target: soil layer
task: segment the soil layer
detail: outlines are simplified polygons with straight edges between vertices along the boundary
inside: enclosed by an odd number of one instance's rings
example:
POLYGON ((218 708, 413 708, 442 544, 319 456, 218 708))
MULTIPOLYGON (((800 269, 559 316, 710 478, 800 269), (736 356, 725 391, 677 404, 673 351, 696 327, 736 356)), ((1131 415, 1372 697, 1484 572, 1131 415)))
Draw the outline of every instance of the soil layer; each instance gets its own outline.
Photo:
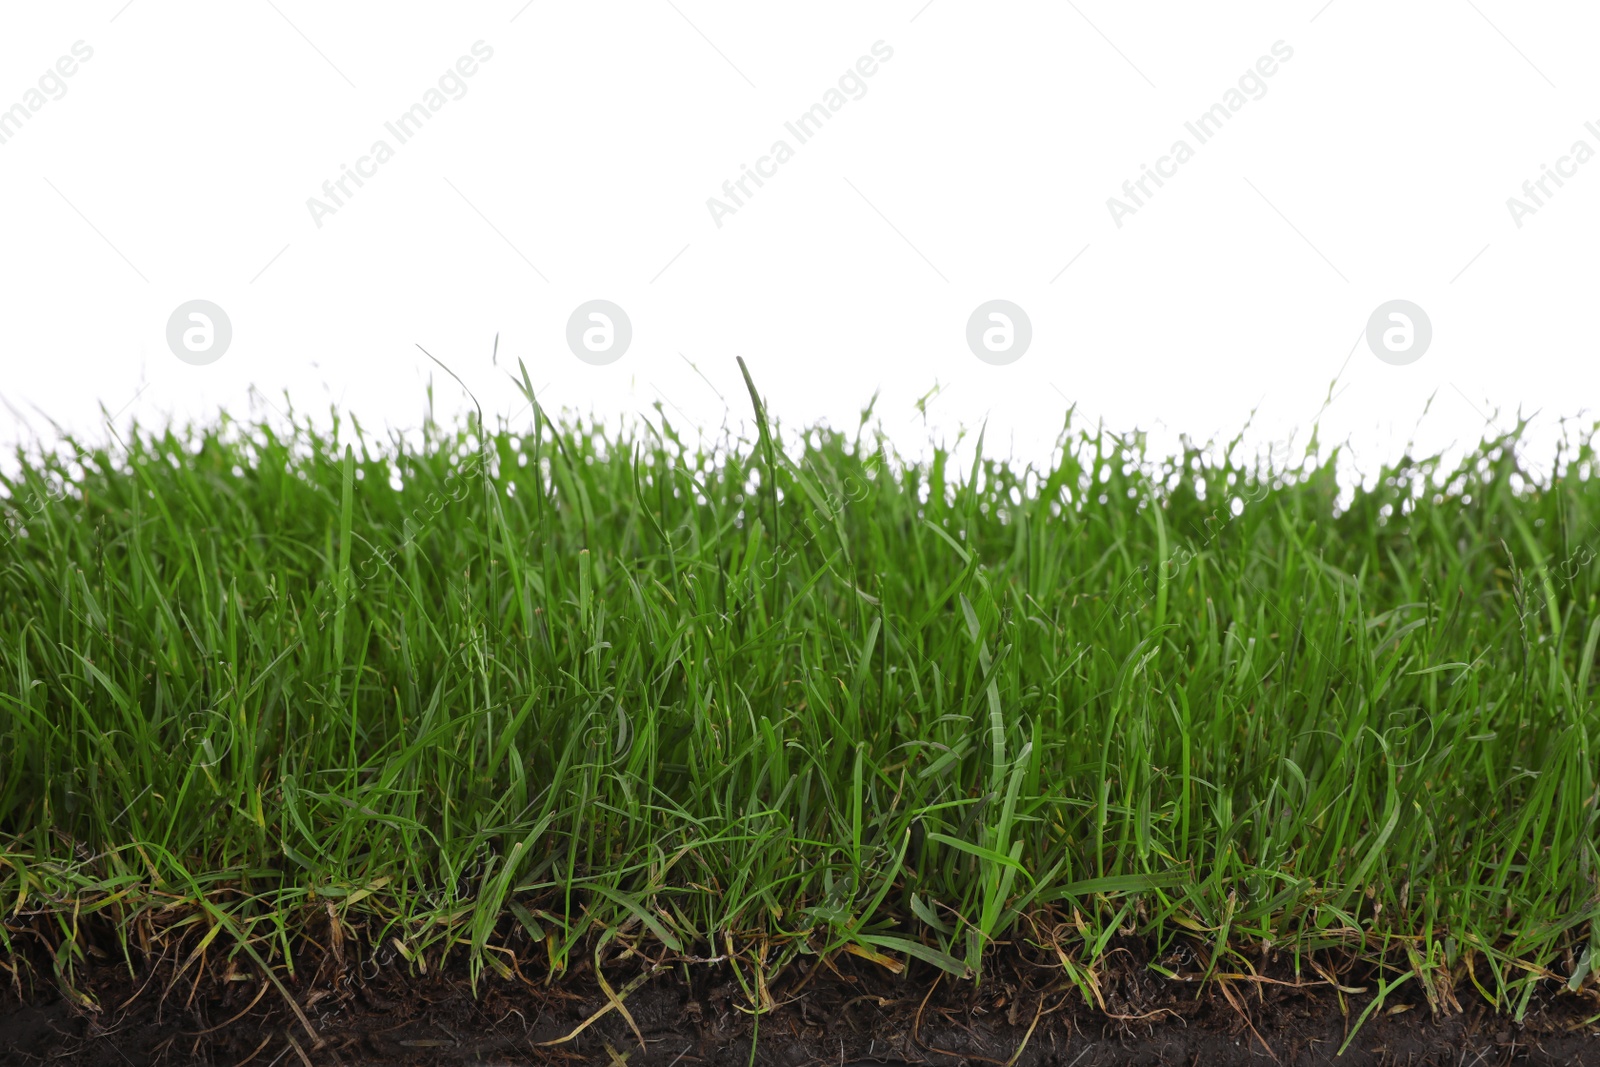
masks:
POLYGON ((480 979, 476 995, 463 972, 417 976, 392 962, 345 969, 331 981, 276 984, 249 973, 140 975, 102 965, 77 980, 99 1009, 76 1004, 48 982, 0 994, 0 1054, 5 1063, 261 1065, 627 1064, 633 1067, 982 1063, 1076 1067, 1117 1064, 1600 1064, 1600 1006, 1594 993, 1570 994, 1554 981, 1531 1002, 1521 1022, 1491 1012, 1479 997, 1455 999, 1436 990, 1433 1006, 1414 980, 1402 982, 1370 1013, 1379 975, 1338 974, 1344 993, 1324 981, 1296 979, 1283 960, 1264 961, 1258 975, 1199 982, 1168 979, 1147 968, 1132 945, 1099 978, 1104 1006, 1086 1004, 1083 993, 1049 968, 1001 953, 977 987, 914 962, 900 975, 847 955, 816 968, 797 967, 767 990, 774 1007, 757 1019, 746 1011, 751 971, 734 974, 728 962, 647 966, 637 957, 607 963, 604 987, 586 962, 556 982, 480 979), (606 988, 620 994, 626 1011, 617 1010, 606 988))

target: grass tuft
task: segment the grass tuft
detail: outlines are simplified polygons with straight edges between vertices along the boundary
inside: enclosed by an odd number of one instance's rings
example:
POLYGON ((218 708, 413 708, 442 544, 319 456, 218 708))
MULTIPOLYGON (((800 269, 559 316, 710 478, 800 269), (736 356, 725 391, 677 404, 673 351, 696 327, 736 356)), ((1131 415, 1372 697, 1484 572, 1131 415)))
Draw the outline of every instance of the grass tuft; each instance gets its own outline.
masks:
POLYGON ((1251 972, 1269 946, 1321 981, 1330 958, 1407 966, 1432 1002, 1464 987, 1519 1013, 1538 989, 1588 986, 1600 919, 1594 666, 1600 623, 1594 556, 1600 491, 1588 442, 1561 456, 1542 483, 1519 464, 1519 431, 1484 441, 1458 465, 1408 456, 1342 505, 1333 456, 1274 470, 1189 445, 1170 458, 1068 419, 1053 463, 1033 469, 979 455, 962 478, 943 449, 912 463, 876 434, 812 428, 783 444, 747 372, 760 438, 691 446, 668 421, 623 432, 536 414, 532 427, 427 426, 419 444, 372 440, 358 427, 239 423, 132 433, 123 445, 18 453, 0 513, 0 934, 49 944, 63 986, 84 963, 90 916, 112 923, 131 967, 157 928, 188 922, 232 953, 294 969, 294 940, 317 922, 429 971, 458 956, 504 977, 535 959, 557 976, 599 938, 634 937, 676 954, 730 956, 753 1011, 770 1006, 766 984, 801 957, 847 951, 895 968, 913 960, 971 979, 997 939, 1025 940, 1049 953, 1092 1002, 1110 943, 1123 931, 1152 939, 1160 973, 1191 978, 1251 972))

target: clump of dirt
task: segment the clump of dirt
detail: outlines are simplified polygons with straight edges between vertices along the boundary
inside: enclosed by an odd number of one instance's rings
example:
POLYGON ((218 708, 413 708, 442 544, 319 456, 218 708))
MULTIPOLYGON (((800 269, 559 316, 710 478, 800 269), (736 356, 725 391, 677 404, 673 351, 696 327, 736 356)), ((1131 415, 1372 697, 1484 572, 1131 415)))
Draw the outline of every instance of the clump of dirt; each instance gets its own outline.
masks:
POLYGON ((732 964, 652 960, 629 948, 604 966, 602 981, 587 960, 551 984, 521 976, 481 978, 475 994, 462 966, 418 976, 400 959, 367 955, 365 965, 330 966, 356 955, 352 944, 293 979, 277 970, 277 983, 241 966, 181 968, 171 954, 137 976, 104 963, 76 974, 74 989, 98 1003, 98 1011, 63 994, 47 981, 0 994, 0 1041, 8 1063, 68 1062, 92 1067, 154 1064, 365 1065, 598 1063, 634 1067, 979 1063, 1087 1067, 1103 1064, 1600 1064, 1600 1006, 1594 993, 1569 994, 1553 981, 1518 1024, 1473 998, 1460 1006, 1405 981, 1369 1014, 1381 975, 1339 972, 1341 991, 1320 978, 1296 976, 1287 960, 1264 959, 1258 974, 1191 981, 1169 979, 1150 969, 1146 944, 1131 937, 1115 947, 1097 980, 1102 1003, 1089 1004, 1058 966, 1011 946, 995 949, 977 986, 914 961, 899 974, 850 955, 804 961, 766 989, 772 1007, 757 1017, 748 1012, 755 975, 732 964), (1365 1019, 1342 1057, 1334 1058, 1365 1012, 1365 1019))

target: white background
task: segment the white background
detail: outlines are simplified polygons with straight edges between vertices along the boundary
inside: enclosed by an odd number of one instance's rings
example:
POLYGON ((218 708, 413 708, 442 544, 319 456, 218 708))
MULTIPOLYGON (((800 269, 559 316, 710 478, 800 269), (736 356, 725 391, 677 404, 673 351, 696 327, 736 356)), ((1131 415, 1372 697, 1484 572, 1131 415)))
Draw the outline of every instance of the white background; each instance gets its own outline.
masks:
POLYGON ((878 417, 904 451, 986 422, 994 450, 1043 457, 1069 403, 1114 429, 1227 440, 1257 411, 1250 439, 1267 444, 1304 431, 1342 370, 1321 437, 1348 441, 1366 471, 1405 447, 1445 448, 1537 410, 1533 440, 1545 441, 1597 396, 1594 256, 1600 160, 1587 164, 1518 228, 1506 201, 1600 125, 1599 10, 1584 4, 1480 0, 981 4, 959 0, 754 5, 691 0, 316 4, 301 0, 99 0, 0 5, 0 110, 19 102, 78 40, 94 54, 0 149, 0 441, 48 438, 51 421, 94 436, 105 411, 120 425, 251 409, 325 413, 335 403, 376 429, 415 427, 431 377, 440 410, 463 408, 464 394, 417 349, 423 346, 463 376, 489 411, 510 417, 524 406, 504 372, 524 359, 547 407, 617 419, 662 407, 681 426, 741 426, 750 408, 733 357, 743 355, 776 413, 791 427, 820 418, 848 428, 876 391, 878 417), (1371 311, 1393 297, 1419 303, 1433 320, 1433 346, 1410 366, 1384 364, 1359 340, 1371 311), (1035 333, 1028 353, 1008 367, 981 363, 965 345, 965 323, 977 304, 998 296, 1026 308, 1035 333), (635 338, 620 361, 595 368, 567 351, 564 325, 577 304, 599 296, 628 310, 635 338), (193 297, 218 302, 233 321, 232 348, 209 367, 179 362, 164 340, 168 315, 193 297), (801 146, 785 129, 880 40, 894 53, 812 141, 801 146), (494 54, 409 144, 384 130, 481 39, 494 54), (1185 130, 1280 40, 1294 53, 1212 141, 1201 145, 1185 130), (1106 202, 1181 137, 1196 155, 1119 229, 1106 202), (719 229, 705 202, 782 137, 796 154, 719 229), (382 137, 396 156, 318 228, 306 203, 382 137))

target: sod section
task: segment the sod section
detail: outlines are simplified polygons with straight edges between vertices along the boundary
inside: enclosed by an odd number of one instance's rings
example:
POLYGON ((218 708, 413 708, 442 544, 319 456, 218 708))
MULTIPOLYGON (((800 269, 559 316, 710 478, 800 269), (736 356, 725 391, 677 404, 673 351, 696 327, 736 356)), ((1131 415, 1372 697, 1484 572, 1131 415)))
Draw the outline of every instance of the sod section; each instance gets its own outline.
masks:
POLYGON ((154 954, 291 981, 301 936, 427 974, 467 962, 475 978, 556 976, 623 943, 660 960, 731 959, 745 1010, 769 1008, 771 985, 839 957, 980 984, 997 940, 1045 953, 1093 1007, 1115 941, 1142 938, 1152 980, 1199 982, 1252 973, 1268 947, 1306 982, 1334 982, 1353 961, 1379 978, 1368 1012, 1403 983, 1446 1014, 1470 996, 1513 1015, 1570 989, 1593 997, 1592 947, 1600 930, 1595 677, 1600 486, 1588 441, 1567 446, 1542 481, 1518 465, 1518 434, 1487 440, 1460 465, 1409 457, 1342 501, 1332 457, 1267 471, 1233 446, 1152 458, 1139 441, 1066 426, 1047 470, 982 458, 958 471, 945 450, 908 463, 877 435, 824 430, 691 445, 666 421, 616 433, 535 409, 524 427, 428 426, 421 442, 376 441, 348 420, 334 431, 229 421, 17 456, 0 511, 0 885, 7 984, 55 983, 72 994, 88 948, 137 973, 154 954), (96 922, 120 939, 110 954, 83 932, 96 922))

